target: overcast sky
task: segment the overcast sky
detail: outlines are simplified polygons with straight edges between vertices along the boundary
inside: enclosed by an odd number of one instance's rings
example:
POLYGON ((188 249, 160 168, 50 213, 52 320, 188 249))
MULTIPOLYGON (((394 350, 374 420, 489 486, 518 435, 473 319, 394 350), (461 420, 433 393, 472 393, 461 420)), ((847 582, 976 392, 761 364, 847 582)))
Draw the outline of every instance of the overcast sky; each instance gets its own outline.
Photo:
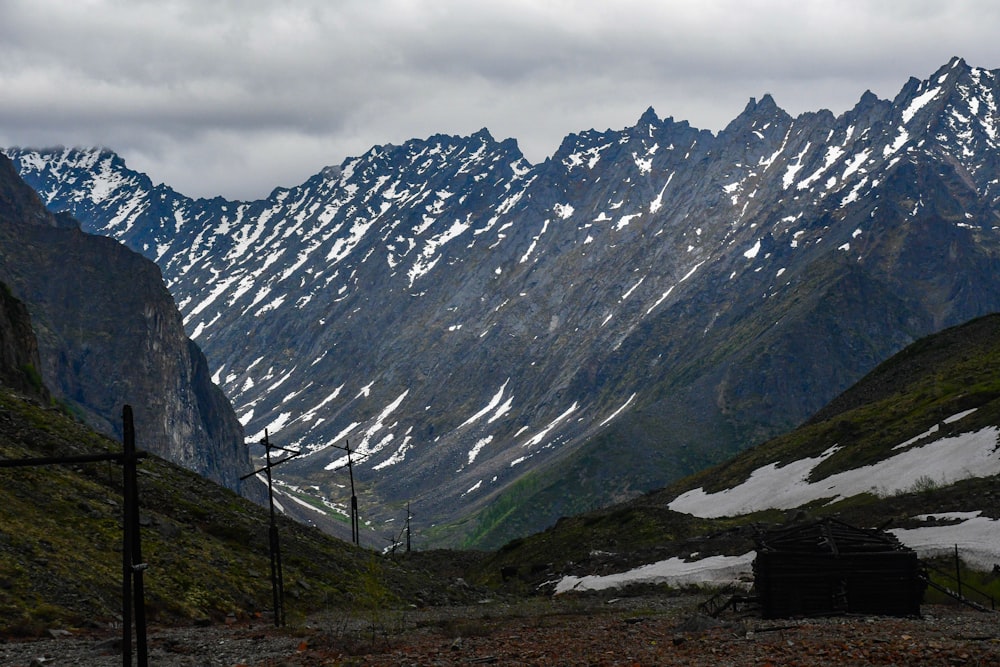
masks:
POLYGON ((620 129, 634 124, 646 108, 718 132, 743 109, 749 99, 768 93, 792 115, 826 108, 838 115, 853 106, 867 88, 883 98, 893 98, 909 77, 926 78, 955 55, 988 70, 1000 68, 1000 3, 990 0, 71 0, 0 0, 0 146, 106 146, 122 154, 130 166, 188 195, 251 199, 265 197, 274 187, 298 185, 323 167, 360 155, 376 144, 398 143, 438 133, 468 135, 486 126, 496 139, 515 138, 526 157, 536 164, 552 154, 566 134, 589 129, 620 129))

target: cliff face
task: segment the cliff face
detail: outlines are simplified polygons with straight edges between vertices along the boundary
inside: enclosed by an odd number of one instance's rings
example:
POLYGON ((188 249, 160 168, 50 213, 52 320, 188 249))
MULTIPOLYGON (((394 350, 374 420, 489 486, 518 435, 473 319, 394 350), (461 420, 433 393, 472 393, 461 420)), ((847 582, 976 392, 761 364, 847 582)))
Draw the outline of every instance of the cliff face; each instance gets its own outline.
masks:
POLYGON ((0 284, 0 384, 47 401, 50 397, 47 388, 42 384, 39 372, 40 362, 37 341, 31 326, 30 314, 24 304, 14 297, 6 285, 0 284))
POLYGON ((28 307, 38 341, 38 367, 42 379, 56 398, 66 401, 86 422, 112 437, 120 438, 122 404, 131 404, 135 412, 138 446, 235 489, 249 466, 241 426, 220 390, 211 381, 204 355, 184 334, 181 318, 156 266, 112 239, 85 234, 67 217, 49 214, 33 191, 22 183, 7 158, 0 158, 0 277, 28 307))

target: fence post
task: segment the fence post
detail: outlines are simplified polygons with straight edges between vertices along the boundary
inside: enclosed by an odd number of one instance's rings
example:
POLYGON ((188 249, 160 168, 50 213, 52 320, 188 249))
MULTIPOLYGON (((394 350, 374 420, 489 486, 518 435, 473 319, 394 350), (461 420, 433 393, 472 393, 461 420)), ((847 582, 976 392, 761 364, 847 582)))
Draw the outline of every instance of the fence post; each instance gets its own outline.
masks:
POLYGON ((954 547, 955 561, 956 576, 957 586, 957 591, 960 597, 962 594, 962 586, 961 575, 960 562, 959 555, 958 546, 957 543, 954 547))

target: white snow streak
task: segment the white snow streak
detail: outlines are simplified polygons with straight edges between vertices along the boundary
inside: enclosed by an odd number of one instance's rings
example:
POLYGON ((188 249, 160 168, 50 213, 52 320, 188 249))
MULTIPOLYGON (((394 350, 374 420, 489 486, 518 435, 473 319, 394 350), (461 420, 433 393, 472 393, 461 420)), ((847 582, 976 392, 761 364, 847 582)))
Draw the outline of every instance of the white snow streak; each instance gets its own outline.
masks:
POLYGON ((473 447, 468 453, 468 464, 472 465, 482 449, 494 439, 493 434, 477 441, 473 447))
POLYGON ((506 388, 510 381, 509 377, 501 387, 499 391, 491 398, 487 405, 464 422, 458 427, 460 429, 473 423, 498 407, 501 402, 506 388))
POLYGON ((633 393, 626 402, 615 411, 608 417, 601 422, 598 426, 602 427, 609 423, 622 413, 633 401, 636 398, 637 394, 633 393))
POLYGON ((917 112, 939 93, 942 88, 938 87, 930 90, 920 95, 913 99, 908 107, 902 112, 902 119, 904 124, 909 123, 917 112))
POLYGON ((548 433, 556 427, 578 408, 578 403, 574 402, 573 405, 547 425, 543 429, 521 445, 521 447, 528 447, 540 444, 544 440, 548 433))

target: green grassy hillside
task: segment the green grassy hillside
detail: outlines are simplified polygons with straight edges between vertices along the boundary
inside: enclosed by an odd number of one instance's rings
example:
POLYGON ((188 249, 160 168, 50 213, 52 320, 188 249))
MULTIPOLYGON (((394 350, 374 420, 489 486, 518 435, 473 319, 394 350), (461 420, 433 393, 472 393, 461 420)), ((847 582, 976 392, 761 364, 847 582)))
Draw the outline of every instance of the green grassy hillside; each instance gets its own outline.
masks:
MULTIPOLYGON (((122 486, 120 465, 109 463, 0 469, 0 635, 37 634, 47 628, 112 621, 121 611, 122 486)), ((143 558, 150 565, 145 575, 147 617, 155 624, 221 620, 228 614, 244 617, 268 612, 272 606, 266 510, 211 482, 154 456, 140 461, 139 484, 143 558)), ((318 608, 362 606, 375 589, 380 591, 380 602, 425 604, 445 600, 455 593, 448 578, 413 561, 387 559, 328 536, 315 529, 281 519, 280 524, 287 615, 290 621, 318 608)), ((0 459, 79 455, 120 450, 121 445, 96 434, 60 411, 0 388, 0 459)), ((138 447, 142 448, 142 424, 136 424, 138 447)))
POLYGON ((814 470, 814 480, 888 458, 895 446, 937 425, 937 438, 988 425, 1000 425, 1000 315, 989 315, 916 342, 882 364, 816 414, 801 427, 752 449, 723 464, 687 478, 657 495, 662 498, 671 498, 681 491, 702 486, 708 491, 729 488, 746 479, 753 470, 769 463, 786 463, 809 456, 816 456, 837 444, 841 449, 814 470), (976 412, 958 424, 943 423, 948 417, 975 408, 976 412))

